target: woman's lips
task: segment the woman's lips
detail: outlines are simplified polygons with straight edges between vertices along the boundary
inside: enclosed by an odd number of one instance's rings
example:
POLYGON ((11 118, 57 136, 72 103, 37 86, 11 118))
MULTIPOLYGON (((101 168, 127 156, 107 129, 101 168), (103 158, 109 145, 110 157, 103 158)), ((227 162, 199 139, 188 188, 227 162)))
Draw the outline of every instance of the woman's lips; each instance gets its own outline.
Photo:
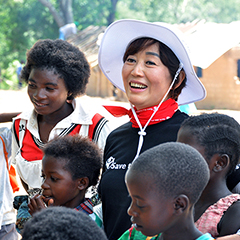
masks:
POLYGON ((139 89, 143 89, 147 88, 147 86, 143 84, 134 82, 130 82, 129 84, 131 88, 139 89))

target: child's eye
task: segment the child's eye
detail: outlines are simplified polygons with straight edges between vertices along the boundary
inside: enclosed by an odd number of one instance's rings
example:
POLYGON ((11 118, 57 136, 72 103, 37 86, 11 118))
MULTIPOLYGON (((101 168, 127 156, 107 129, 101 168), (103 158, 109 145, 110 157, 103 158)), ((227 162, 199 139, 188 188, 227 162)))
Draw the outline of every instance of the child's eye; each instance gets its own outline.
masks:
POLYGON ((36 86, 37 85, 33 84, 28 83, 28 87, 31 88, 36 88, 36 86))
POLYGON ((58 178, 51 176, 51 181, 55 182, 59 179, 58 178))
POLYGON ((46 87, 46 90, 49 91, 53 91, 54 89, 55 88, 46 87))
POLYGON ((137 202, 136 203, 136 207, 138 207, 140 209, 142 209, 146 207, 142 205, 137 202))

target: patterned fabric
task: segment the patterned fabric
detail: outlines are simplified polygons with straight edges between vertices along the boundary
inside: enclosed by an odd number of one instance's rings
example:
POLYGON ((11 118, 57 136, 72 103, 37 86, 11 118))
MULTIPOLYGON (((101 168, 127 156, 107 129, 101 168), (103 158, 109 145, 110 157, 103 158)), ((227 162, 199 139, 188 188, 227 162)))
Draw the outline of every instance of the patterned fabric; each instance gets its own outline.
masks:
MULTIPOLYGON (((159 240, 161 234, 152 237, 148 237, 144 235, 139 231, 138 231, 133 227, 132 227, 124 233, 118 240, 159 240)), ((214 240, 210 234, 208 233, 202 235, 198 238, 195 240, 214 240)))
POLYGON ((201 232, 206 233, 210 233, 213 237, 217 237, 219 234, 217 228, 217 226, 221 219, 223 215, 232 204, 237 201, 240 200, 240 194, 233 194, 223 198, 222 198, 216 203, 210 206, 195 223, 196 226, 201 232))
POLYGON ((75 208, 75 210, 80 211, 82 211, 88 214, 92 214, 93 212, 93 205, 90 199, 85 199, 85 201, 75 208))
POLYGON ((158 240, 160 236, 160 234, 156 236, 150 237, 148 237, 144 235, 139 231, 138 231, 133 227, 132 227, 124 233, 118 240, 158 240))
POLYGON ((93 202, 92 204, 91 199, 86 198, 84 202, 79 205, 79 206, 75 208, 75 210, 84 212, 84 213, 88 214, 90 218, 92 218, 93 222, 94 220, 95 222, 101 229, 103 226, 102 220, 98 217, 98 215, 97 214, 93 212, 93 202))

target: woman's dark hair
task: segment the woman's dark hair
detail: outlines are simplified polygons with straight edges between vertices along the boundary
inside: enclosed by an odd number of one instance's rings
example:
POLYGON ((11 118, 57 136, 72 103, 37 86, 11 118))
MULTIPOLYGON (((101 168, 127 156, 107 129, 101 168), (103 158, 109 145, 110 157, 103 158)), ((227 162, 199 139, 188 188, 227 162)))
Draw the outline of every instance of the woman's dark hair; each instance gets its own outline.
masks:
MULTIPOLYGON (((144 50, 150 46, 156 43, 159 45, 159 52, 160 58, 162 62, 168 69, 172 78, 173 79, 179 67, 180 62, 176 56, 170 48, 161 42, 155 39, 149 38, 143 37, 145 38, 140 38, 133 41, 127 48, 123 57, 123 61, 125 62, 128 56, 131 55, 138 53, 140 51, 144 50)), ((185 77, 181 84, 175 90, 174 87, 178 84, 179 80, 179 74, 172 88, 169 93, 170 97, 175 100, 177 100, 182 90, 186 85, 186 75, 185 77)))
POLYGON ((78 48, 65 41, 59 39, 55 40, 46 39, 37 41, 33 46, 27 53, 27 61, 21 73, 21 79, 28 83, 29 76, 32 69, 51 70, 61 78, 64 79, 65 86, 69 92, 69 96, 68 99, 70 100, 81 94, 85 93, 87 83, 90 76, 90 68, 89 64, 84 55, 78 48))

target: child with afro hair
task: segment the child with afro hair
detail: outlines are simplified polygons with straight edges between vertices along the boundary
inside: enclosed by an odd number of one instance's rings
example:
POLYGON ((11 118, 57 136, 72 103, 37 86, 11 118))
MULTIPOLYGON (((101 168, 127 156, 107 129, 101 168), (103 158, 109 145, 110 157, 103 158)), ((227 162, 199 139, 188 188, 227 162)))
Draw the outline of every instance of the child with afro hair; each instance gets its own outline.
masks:
POLYGON ((22 240, 83 240, 107 240, 106 236, 102 229, 99 228, 86 214, 79 212, 73 210, 65 207, 52 207, 44 210, 34 215, 33 218, 26 223, 24 231, 23 230, 22 240))
POLYGON ((97 184, 99 179, 100 173, 102 166, 102 154, 98 146, 87 138, 76 135, 74 136, 65 136, 61 138, 56 138, 47 144, 44 150, 44 156, 42 162, 42 175, 43 181, 42 186, 42 194, 36 194, 30 201, 28 205, 30 214, 32 215, 48 206, 62 206, 75 209, 75 210, 84 212, 90 216, 99 226, 103 226, 101 220, 93 211, 93 205, 92 200, 84 197, 88 188, 97 184))
POLYGON ((33 188, 40 188, 41 184, 41 162, 43 155, 42 150, 45 144, 56 136, 73 135, 77 134, 88 137, 98 144, 99 147, 103 149, 105 144, 105 140, 110 131, 107 121, 104 117, 92 110, 90 105, 76 97, 85 93, 86 87, 90 74, 90 67, 85 56, 78 48, 67 42, 59 39, 55 40, 46 39, 37 41, 27 53, 27 61, 21 72, 21 78, 27 83, 28 95, 33 105, 33 109, 22 113, 14 119, 13 130, 13 140, 12 157, 23 185, 26 191, 33 188))

